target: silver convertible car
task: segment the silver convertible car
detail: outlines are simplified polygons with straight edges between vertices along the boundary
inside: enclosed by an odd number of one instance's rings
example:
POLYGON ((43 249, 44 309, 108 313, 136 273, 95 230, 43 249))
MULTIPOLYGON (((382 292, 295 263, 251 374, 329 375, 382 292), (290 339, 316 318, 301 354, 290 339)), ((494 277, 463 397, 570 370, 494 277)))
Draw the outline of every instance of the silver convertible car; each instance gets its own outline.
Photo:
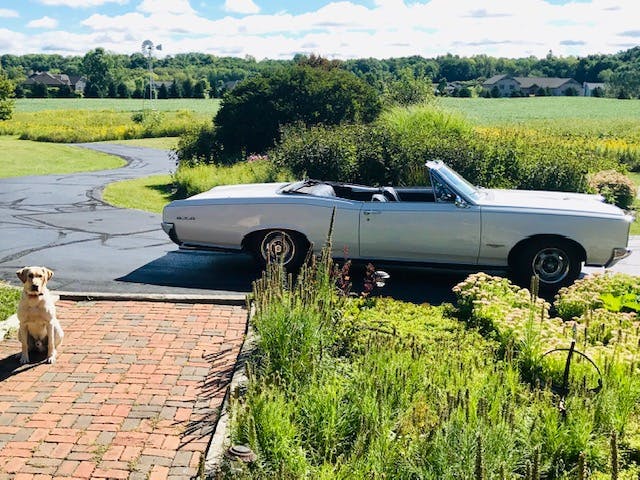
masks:
POLYGON ((628 242, 629 229, 633 218, 596 195, 558 192, 487 189, 475 187, 441 161, 427 162, 431 184, 423 187, 371 187, 345 183, 305 180, 296 182, 221 186, 183 200, 173 201, 164 207, 162 228, 181 249, 236 251, 251 252, 261 264, 275 258, 291 268, 302 264, 310 247, 319 250, 325 242, 334 210, 333 253, 335 257, 384 263, 399 262, 436 266, 462 266, 473 270, 490 269, 508 269, 515 280, 527 284, 532 275, 539 276, 541 288, 555 289, 573 282, 580 273, 582 264, 608 267, 629 255, 628 242))

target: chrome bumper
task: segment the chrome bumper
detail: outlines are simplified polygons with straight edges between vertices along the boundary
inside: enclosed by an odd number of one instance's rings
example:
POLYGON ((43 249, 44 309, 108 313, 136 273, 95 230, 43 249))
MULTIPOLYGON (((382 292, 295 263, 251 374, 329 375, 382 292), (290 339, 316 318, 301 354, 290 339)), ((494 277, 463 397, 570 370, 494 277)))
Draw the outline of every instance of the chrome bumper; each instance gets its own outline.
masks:
POLYGON ((163 222, 161 224, 163 230, 169 237, 173 242, 179 245, 180 245, 180 243, 175 232, 175 227, 173 223, 163 222))
POLYGON ((628 257, 632 252, 632 250, 628 248, 614 248, 611 257, 607 263, 605 264, 605 268, 609 268, 617 263, 621 260, 628 257))

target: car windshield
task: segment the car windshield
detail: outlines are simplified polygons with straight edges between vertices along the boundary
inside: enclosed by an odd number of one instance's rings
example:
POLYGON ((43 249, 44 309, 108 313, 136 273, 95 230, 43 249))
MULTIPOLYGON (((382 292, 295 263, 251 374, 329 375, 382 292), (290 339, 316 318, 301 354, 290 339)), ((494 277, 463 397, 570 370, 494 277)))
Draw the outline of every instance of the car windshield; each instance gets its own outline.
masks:
POLYGON ((317 180, 311 179, 307 179, 295 182, 294 182, 284 186, 281 190, 281 193, 310 193, 309 188, 318 185, 323 183, 317 180))
POLYGON ((438 169, 434 171, 438 176, 452 187, 459 193, 467 197, 474 199, 478 198, 481 194, 479 189, 467 181, 456 172, 442 163, 438 169))

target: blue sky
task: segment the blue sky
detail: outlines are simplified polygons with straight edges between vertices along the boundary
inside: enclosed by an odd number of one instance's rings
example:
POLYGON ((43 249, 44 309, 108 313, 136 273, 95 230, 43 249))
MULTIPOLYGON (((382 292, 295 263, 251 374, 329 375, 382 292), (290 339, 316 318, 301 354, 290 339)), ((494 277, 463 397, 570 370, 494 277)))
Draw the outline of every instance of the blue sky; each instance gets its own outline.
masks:
POLYGON ((469 56, 479 54, 508 57, 545 56, 550 50, 556 55, 587 55, 593 53, 613 53, 640 45, 640 3, 636 0, 475 0, 214 0, 0 0, 0 54, 55 53, 66 55, 82 55, 93 48, 101 47, 113 52, 129 54, 140 50, 141 43, 147 38, 164 47, 158 56, 194 51, 223 56, 287 59, 298 53, 313 54, 340 59, 370 57, 383 58, 411 55, 430 57, 448 53, 469 56))

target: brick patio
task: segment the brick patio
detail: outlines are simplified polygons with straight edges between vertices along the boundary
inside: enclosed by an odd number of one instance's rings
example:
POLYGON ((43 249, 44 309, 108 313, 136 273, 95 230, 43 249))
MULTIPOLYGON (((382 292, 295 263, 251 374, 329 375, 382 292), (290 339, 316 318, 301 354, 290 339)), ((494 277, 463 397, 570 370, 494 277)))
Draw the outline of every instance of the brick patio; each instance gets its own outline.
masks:
POLYGON ((58 317, 65 332, 65 338, 54 365, 34 363, 21 367, 14 355, 21 349, 16 338, 0 342, 0 479, 95 478, 124 479, 188 479, 196 475, 208 445, 245 331, 247 310, 238 306, 160 302, 124 301, 65 301, 57 302, 58 317))

